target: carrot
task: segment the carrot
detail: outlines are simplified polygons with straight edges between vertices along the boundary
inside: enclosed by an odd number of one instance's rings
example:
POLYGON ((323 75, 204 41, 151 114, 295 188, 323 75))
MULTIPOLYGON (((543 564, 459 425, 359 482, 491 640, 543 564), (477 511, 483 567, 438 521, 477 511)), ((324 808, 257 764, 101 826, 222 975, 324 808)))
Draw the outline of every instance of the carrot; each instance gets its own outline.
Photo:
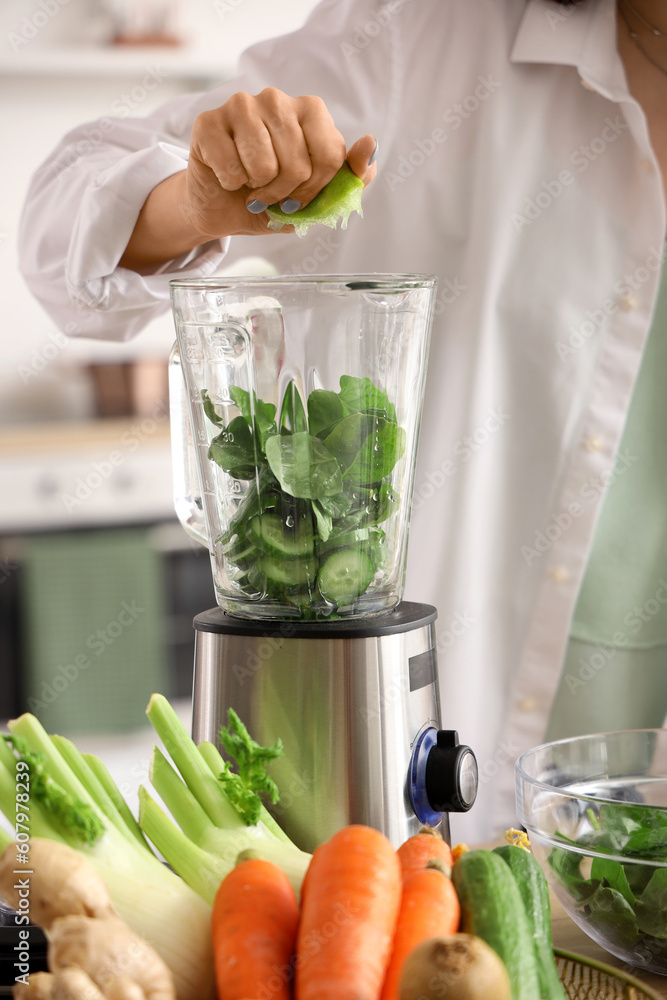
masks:
POLYGON ((415 835, 406 840, 399 848, 397 852, 402 871, 403 882, 414 872, 424 869, 430 860, 439 859, 451 870, 453 862, 451 849, 441 835, 434 830, 424 827, 415 835))
POLYGON ((362 825, 352 825, 344 828, 315 850, 305 880, 295 962, 295 1000, 378 1000, 389 959, 401 895, 400 865, 390 841, 378 831, 362 825))
POLYGON ((292 965, 299 917, 297 900, 288 878, 281 869, 271 862, 260 859, 248 859, 239 863, 223 880, 214 899, 211 924, 218 1000, 250 1000, 261 997, 265 1000, 291 1000, 292 965))
POLYGON ((446 937, 458 932, 460 921, 460 904, 451 879, 445 873, 441 862, 433 861, 432 866, 415 872, 403 883, 403 890, 391 957, 384 982, 380 1000, 399 1000, 401 976, 406 959, 416 946, 429 939, 446 937))

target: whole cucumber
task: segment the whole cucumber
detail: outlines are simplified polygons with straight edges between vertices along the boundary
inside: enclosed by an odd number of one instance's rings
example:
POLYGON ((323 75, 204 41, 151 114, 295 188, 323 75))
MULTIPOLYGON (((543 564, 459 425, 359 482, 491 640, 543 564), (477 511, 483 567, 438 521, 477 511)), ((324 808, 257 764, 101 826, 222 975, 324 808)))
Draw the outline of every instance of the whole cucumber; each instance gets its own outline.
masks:
POLYGON ((512 844, 506 844, 493 850, 508 866, 518 887, 532 930, 542 1000, 567 1000, 566 994, 560 981, 554 959, 549 895, 547 881, 537 859, 527 850, 512 844))
POLYGON ((480 937, 496 951, 507 969, 512 991, 512 1000, 537 1000, 541 999, 537 962, 531 926, 516 882, 508 866, 500 856, 491 851, 479 849, 466 852, 457 859, 452 870, 452 878, 460 901, 462 914, 462 930, 480 937))

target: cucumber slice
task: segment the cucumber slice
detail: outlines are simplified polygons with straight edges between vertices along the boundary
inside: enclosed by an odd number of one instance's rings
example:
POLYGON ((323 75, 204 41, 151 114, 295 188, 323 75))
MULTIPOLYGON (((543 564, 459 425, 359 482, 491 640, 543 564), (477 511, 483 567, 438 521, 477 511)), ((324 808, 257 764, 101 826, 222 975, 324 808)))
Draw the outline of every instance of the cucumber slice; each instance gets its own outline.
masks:
POLYGON ((314 558, 300 559, 281 559, 270 554, 266 553, 258 560, 258 568, 265 574, 268 581, 288 587, 303 587, 315 580, 317 573, 317 563, 314 558))
POLYGON ((337 605, 349 604, 367 589, 376 573, 367 553, 351 548, 336 549, 323 562, 318 575, 318 585, 320 592, 325 599, 337 605))
POLYGON ((259 517, 254 518, 249 522, 250 531, 257 543, 266 549, 283 556, 291 557, 306 556, 312 555, 314 550, 314 537, 311 523, 305 519, 299 520, 293 528, 285 525, 281 516, 276 513, 266 513, 259 517))

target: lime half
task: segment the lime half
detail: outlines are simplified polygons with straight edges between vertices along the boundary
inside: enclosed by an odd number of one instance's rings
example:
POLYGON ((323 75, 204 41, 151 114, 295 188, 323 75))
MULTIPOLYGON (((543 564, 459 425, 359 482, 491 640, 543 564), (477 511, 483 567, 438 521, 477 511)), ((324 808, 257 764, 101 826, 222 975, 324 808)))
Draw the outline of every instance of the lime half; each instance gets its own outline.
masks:
POLYGON ((322 224, 336 230, 339 217, 341 221, 341 228, 346 229, 349 216, 355 210, 362 217, 361 196, 364 185, 362 181, 345 162, 331 180, 306 207, 291 214, 285 214, 277 203, 268 207, 267 212, 270 218, 268 227, 277 231, 287 224, 294 225, 296 234, 302 237, 314 224, 322 224))

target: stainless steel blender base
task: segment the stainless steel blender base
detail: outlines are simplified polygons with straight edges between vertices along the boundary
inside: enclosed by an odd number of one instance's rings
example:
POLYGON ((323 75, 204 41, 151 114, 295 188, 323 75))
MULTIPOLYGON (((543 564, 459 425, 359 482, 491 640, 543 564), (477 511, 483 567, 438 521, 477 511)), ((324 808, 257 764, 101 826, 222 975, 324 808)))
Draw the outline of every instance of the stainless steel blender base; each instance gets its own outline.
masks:
MULTIPOLYGON (((282 738, 285 755, 271 764, 271 772, 281 791, 281 801, 272 811, 287 834, 302 848, 310 851, 346 824, 363 823, 383 831, 396 847, 421 827, 410 801, 408 779, 414 745, 426 729, 438 730, 440 719, 435 648, 435 609, 428 605, 404 602, 391 612, 374 618, 330 622, 263 622, 232 617, 218 608, 199 615, 193 620, 196 633, 193 705, 193 739, 218 743, 219 727, 227 721, 227 708, 233 707, 256 740, 267 746, 282 738)), ((445 813, 441 832, 449 840, 449 824, 445 813)))

